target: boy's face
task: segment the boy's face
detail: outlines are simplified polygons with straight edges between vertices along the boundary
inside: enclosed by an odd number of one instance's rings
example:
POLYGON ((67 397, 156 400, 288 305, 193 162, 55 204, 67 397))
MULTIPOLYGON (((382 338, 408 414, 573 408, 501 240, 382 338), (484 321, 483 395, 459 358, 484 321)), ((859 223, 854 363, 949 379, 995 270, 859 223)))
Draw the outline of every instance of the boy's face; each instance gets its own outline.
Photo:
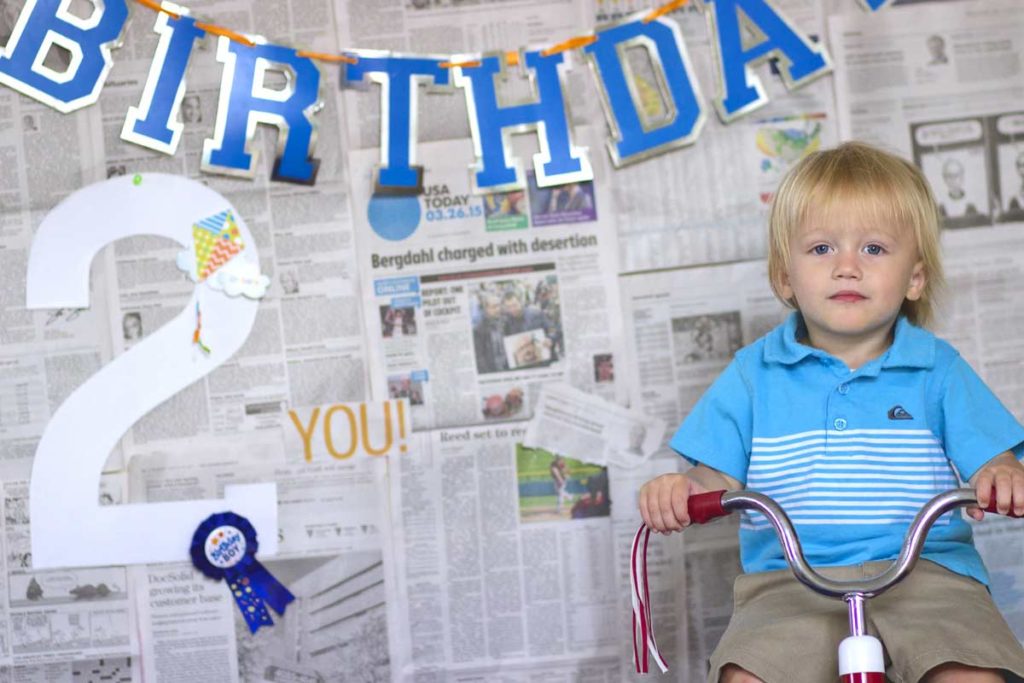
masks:
POLYGON ((843 210, 831 211, 830 221, 812 209, 804 223, 790 239, 788 272, 783 276, 782 293, 788 299, 795 299, 804 319, 812 345, 829 350, 837 343, 843 345, 887 337, 905 299, 918 300, 923 292, 926 278, 912 229, 866 223, 851 215, 842 218, 843 210))

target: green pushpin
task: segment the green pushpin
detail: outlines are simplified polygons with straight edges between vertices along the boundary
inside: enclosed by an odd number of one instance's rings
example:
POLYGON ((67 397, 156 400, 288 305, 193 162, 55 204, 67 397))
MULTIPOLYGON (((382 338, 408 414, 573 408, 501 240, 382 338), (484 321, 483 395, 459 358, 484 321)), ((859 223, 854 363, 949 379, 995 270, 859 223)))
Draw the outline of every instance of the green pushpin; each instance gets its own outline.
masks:
POLYGON ((137 186, 141 185, 142 179, 142 175, 137 173, 136 173, 133 178, 133 184, 137 186))

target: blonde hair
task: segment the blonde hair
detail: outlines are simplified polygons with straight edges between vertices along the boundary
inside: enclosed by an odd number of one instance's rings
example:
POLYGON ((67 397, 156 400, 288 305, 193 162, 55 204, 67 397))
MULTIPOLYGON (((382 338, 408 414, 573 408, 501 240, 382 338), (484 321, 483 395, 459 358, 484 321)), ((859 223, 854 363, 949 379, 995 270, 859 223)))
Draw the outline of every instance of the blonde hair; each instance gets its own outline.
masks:
POLYGON ((784 299, 782 289, 789 264, 789 242, 793 234, 800 228, 812 207, 826 216, 852 213, 880 223, 912 229, 926 278, 925 286, 918 301, 904 300, 900 311, 914 324, 925 327, 932 319, 934 301, 944 285, 939 234, 939 214, 930 186, 918 168, 897 156, 860 142, 847 142, 835 148, 812 153, 804 158, 787 173, 777 191, 770 211, 768 269, 772 290, 786 305, 797 309, 796 301, 784 299))

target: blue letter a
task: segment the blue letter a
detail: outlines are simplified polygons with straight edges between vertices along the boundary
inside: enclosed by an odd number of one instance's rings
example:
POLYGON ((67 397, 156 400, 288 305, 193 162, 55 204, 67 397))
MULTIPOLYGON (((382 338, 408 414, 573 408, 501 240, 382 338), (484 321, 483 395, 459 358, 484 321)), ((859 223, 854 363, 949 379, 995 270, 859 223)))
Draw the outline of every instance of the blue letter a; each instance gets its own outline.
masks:
POLYGON ((768 99, 763 86, 750 67, 774 57, 779 58, 779 68, 783 81, 789 89, 797 87, 831 71, 831 64, 823 46, 815 45, 803 36, 766 0, 703 0, 712 34, 712 46, 718 62, 720 76, 719 93, 714 102, 722 121, 728 122, 767 103, 768 99))

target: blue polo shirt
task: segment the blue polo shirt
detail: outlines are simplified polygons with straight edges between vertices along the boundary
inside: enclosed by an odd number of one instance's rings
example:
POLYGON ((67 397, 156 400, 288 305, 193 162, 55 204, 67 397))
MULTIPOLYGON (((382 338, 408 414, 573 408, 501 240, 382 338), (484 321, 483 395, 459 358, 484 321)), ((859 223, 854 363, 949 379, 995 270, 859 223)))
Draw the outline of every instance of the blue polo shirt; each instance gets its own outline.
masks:
MULTIPOLYGON (((911 520, 928 498, 959 485, 957 474, 965 482, 990 459, 1006 450, 1024 454, 1024 429, 951 345, 900 317, 895 327, 893 345, 881 356, 852 372, 839 358, 796 341, 803 320, 794 312, 785 323, 741 350, 691 411, 669 444, 692 463, 703 463, 778 501, 796 526, 807 561, 813 566, 837 566, 897 558, 911 520)), ((958 510, 941 516, 928 536, 921 556, 987 585, 987 573, 973 544, 971 529, 958 510)), ((743 512, 740 528, 741 562, 746 573, 788 568, 773 528, 761 513, 743 512)))

